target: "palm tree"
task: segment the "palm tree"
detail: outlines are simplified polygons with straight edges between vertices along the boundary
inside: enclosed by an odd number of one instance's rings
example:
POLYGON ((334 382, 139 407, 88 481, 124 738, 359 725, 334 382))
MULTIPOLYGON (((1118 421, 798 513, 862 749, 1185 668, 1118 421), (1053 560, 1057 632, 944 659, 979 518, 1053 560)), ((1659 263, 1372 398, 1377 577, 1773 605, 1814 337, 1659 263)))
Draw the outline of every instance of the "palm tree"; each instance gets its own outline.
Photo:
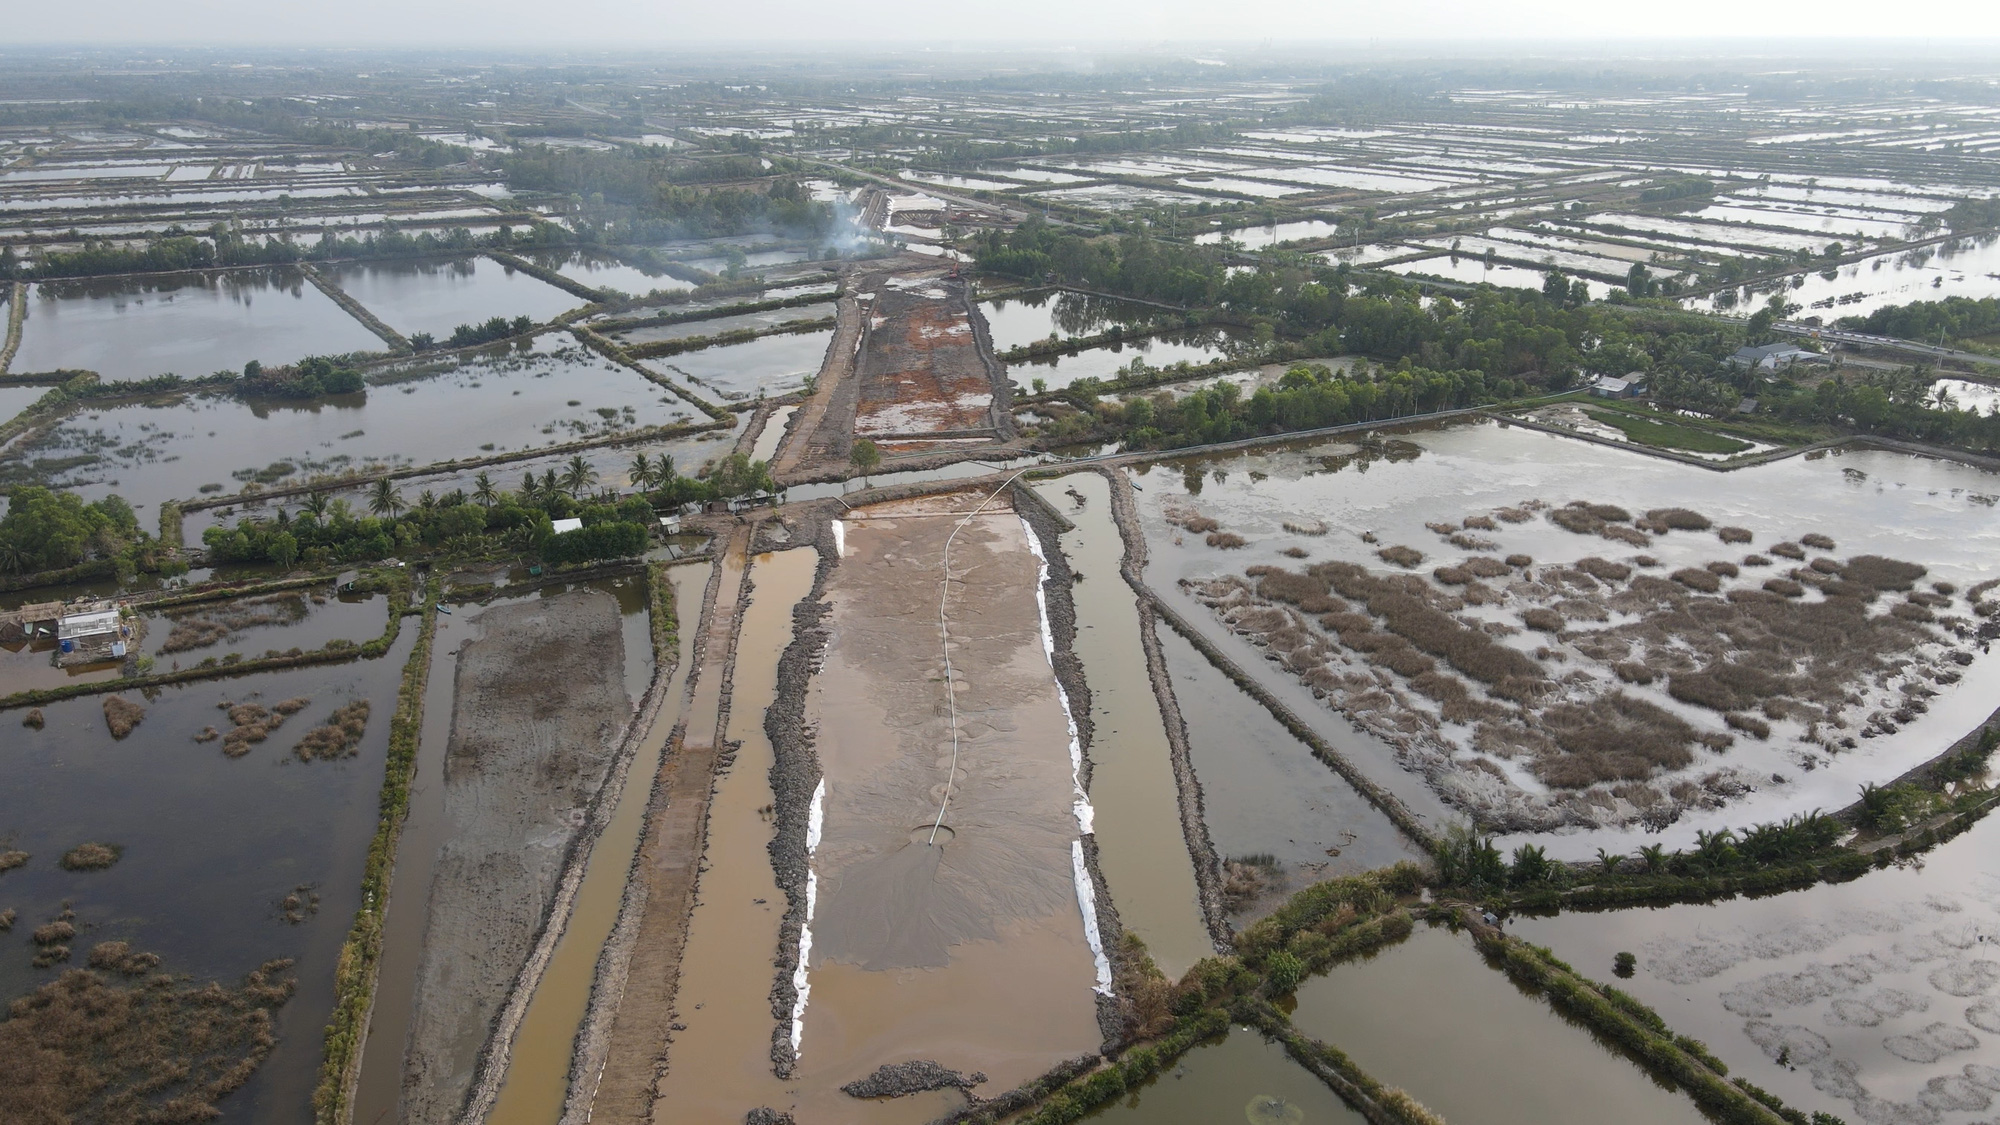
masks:
POLYGON ((25 572, 29 564, 28 552, 21 544, 10 541, 0 540, 0 571, 17 574, 25 572))
POLYGON ((532 505, 538 501, 541 491, 540 483, 534 473, 526 472, 519 493, 524 504, 532 505))
POLYGON ((562 484, 574 499, 582 500, 583 492, 597 481, 598 474, 580 454, 572 456, 565 468, 562 478, 562 484))
POLYGON ((434 491, 427 489, 420 493, 418 501, 418 507, 427 512, 435 511, 439 505, 439 501, 434 491))
POLYGON ((671 484, 676 478, 676 470, 673 458, 670 454, 660 453, 654 461, 653 478, 655 488, 663 488, 671 484))
POLYGON ((329 509, 329 498, 323 491, 314 491, 309 493, 304 503, 304 508, 314 516, 316 520, 323 522, 329 509))
POLYGON ((399 494, 389 479, 381 478, 376 481, 370 495, 369 509, 374 515, 394 517, 407 508, 407 503, 399 494))
POLYGON ((551 469, 546 472, 543 477, 540 491, 542 500, 545 504, 564 490, 555 470, 551 469))
POLYGON ((475 488, 472 498, 483 507, 490 510, 499 500, 499 495, 489 473, 482 471, 476 475, 474 482, 475 488))
POLYGON ((654 470, 651 460, 645 452, 636 453, 627 474, 632 485, 641 491, 648 491, 654 479, 654 470))
POLYGON ((1624 857, 1619 854, 1600 847, 1597 851, 1597 858, 1604 873, 1609 874, 1616 873, 1624 857))
POLYGON ((1667 853, 1663 844, 1644 845, 1638 850, 1637 854, 1647 873, 1657 873, 1666 867, 1667 860, 1667 853))

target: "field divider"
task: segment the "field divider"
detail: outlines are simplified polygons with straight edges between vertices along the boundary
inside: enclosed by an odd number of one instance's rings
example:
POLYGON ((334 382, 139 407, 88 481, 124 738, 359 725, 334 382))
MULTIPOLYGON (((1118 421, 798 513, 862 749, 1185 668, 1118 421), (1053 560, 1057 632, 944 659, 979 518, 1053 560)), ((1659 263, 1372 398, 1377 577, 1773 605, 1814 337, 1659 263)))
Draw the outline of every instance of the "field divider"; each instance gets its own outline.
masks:
POLYGON ((297 266, 307 279, 344 310, 400 354, 407 354, 414 351, 410 341, 380 319, 311 264, 302 262, 297 266))
POLYGON ((7 326, 4 344, 0 344, 0 376, 6 373, 18 349, 23 331, 26 309, 27 286, 23 281, 12 281, 9 293, 7 326))

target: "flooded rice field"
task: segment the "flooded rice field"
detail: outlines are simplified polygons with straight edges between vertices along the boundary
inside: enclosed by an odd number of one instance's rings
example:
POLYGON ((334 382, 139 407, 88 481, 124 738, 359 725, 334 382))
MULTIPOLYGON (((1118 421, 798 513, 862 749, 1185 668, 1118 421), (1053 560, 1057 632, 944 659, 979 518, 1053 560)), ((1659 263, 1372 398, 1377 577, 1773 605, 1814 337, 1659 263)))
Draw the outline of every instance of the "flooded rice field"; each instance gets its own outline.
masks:
POLYGON ((1141 326, 1174 314, 1169 310, 1133 301, 1120 300, 1067 290, 1047 290, 987 299, 978 303, 986 320, 995 351, 1003 353, 1015 347, 1029 345, 1053 337, 1065 338, 1098 334, 1115 325, 1127 327, 1141 326))
POLYGON ((1142 650, 1136 597, 1119 575, 1125 548, 1112 517, 1109 482, 1096 473, 1080 473, 1035 486, 1037 492, 1077 527, 1061 536, 1061 549, 1072 570, 1085 576, 1077 595, 1076 649, 1089 690, 1093 737, 1087 751, 1092 765, 1091 790, 1101 867, 1124 928, 1144 941, 1159 967, 1173 979, 1214 951, 1199 903, 1192 864, 1179 815, 1178 792, 1167 735, 1142 650))
POLYGON ((1229 356, 1228 344, 1236 338, 1233 332, 1213 329, 1167 333, 1137 340, 1085 349, 1072 353, 1036 357, 1008 365, 1009 376, 1020 390, 1029 391, 1037 381, 1052 390, 1064 388, 1086 377, 1109 381, 1138 361, 1153 369, 1181 363, 1200 365, 1229 356))
POLYGON ((806 703, 823 777, 813 801, 817 840, 810 835, 809 935, 793 1040, 810 1120, 872 1120, 865 1103, 842 1097, 834 1107, 815 1104, 816 1095, 890 1067, 926 1059, 975 1078, 967 1088, 979 1097, 1006 1090, 1101 1043, 1093 989, 1102 985, 1091 941, 1097 919, 1079 914, 1079 793, 1066 732, 1069 717, 1045 652, 1035 590, 1041 573, 1023 521, 1001 499, 969 521, 978 500, 961 494, 864 508, 844 519, 843 562, 828 583, 829 641, 806 703), (938 633, 937 602, 942 593, 951 630, 949 673, 938 633), (946 541, 952 543, 950 589, 939 584, 946 541))
POLYGON ((658 292, 678 292, 693 288, 693 283, 636 266, 612 254, 583 250, 566 253, 545 253, 533 257, 536 263, 578 283, 596 289, 611 289, 634 297, 658 292))
POLYGON ((1635 454, 1482 421, 1403 431, 1399 436, 1182 461, 1178 487, 1170 474, 1150 473, 1139 499, 1152 555, 1150 584, 1161 591, 1179 584, 1207 607, 1188 616, 1227 624, 1263 651, 1245 664, 1265 684, 1294 679, 1375 734, 1354 756, 1367 773, 1395 789, 1413 773, 1454 807, 1501 831, 1555 831, 1551 852, 1586 857, 1598 845, 1629 852, 1638 842, 1691 843, 1695 831, 1781 818, 1799 808, 1839 808, 1868 780, 1886 781, 1952 743, 1991 709, 2000 669, 1953 630, 1968 604, 1961 591, 1994 576, 1992 558, 2000 526, 1991 517, 2000 478, 1947 461, 1865 450, 1796 457, 1727 474, 1651 459, 1642 472, 1635 454), (1710 630, 1736 629, 1737 616, 1766 620, 1790 639, 1772 651, 1817 670, 1812 682, 1773 681, 1765 688, 1795 702, 1774 702, 1753 722, 1741 714, 1778 695, 1720 696, 1706 688, 1712 676, 1736 677, 1737 660, 1764 667, 1761 649, 1719 657, 1710 630), (1391 618, 1392 634, 1372 634, 1350 598, 1374 608, 1391 588, 1425 600, 1451 628, 1473 631, 1465 650, 1405 618, 1391 618), (1601 757, 1565 725, 1613 725, 1646 761, 1601 757), (1710 529, 1682 520, 1682 531, 1618 526, 1614 515, 1687 509, 1710 529), (1254 567, 1301 573, 1314 565, 1320 595, 1269 584, 1254 567), (1506 685, 1506 675, 1561 678, 1560 694, 1506 685), (1488 711, 1479 701, 1523 689, 1527 706, 1488 711), (1404 656, 1396 638, 1427 647, 1404 656), (1806 540, 1827 562, 1806 561, 1806 540))
POLYGON ((1552 918, 1521 918, 1511 924, 1519 937, 1546 945, 1587 974, 1604 980, 1619 952, 1637 954, 1636 975, 1618 985, 1666 1015, 1676 1032, 1700 1038, 1736 1073, 1773 1092, 1795 1107, 1881 1125, 1968 1125, 1989 1120, 2000 1090, 1993 1045, 2000 1028, 2000 883, 1991 860, 2000 844, 2000 822, 1990 815, 1964 834, 1917 859, 1850 881, 1770 897, 1607 913, 1571 913, 1552 918))
MULTIPOLYGON (((1540 290, 1546 279, 1547 271, 1496 263, 1489 265, 1477 256, 1456 256, 1446 254, 1410 261, 1395 263, 1381 267, 1391 272, 1412 277, 1435 277, 1474 285, 1487 284, 1504 287, 1540 290)), ((1590 291, 1593 299, 1602 299, 1611 288, 1607 283, 1592 278, 1572 277, 1572 283, 1582 280, 1590 291)))
POLYGON ((802 388, 808 378, 817 375, 834 332, 830 329, 772 335, 741 343, 721 345, 646 361, 651 366, 689 380, 700 393, 731 401, 785 394, 802 388))
POLYGON ((1253 1125, 1359 1125, 1367 1119, 1344 1102, 1320 1079, 1293 1060, 1281 1044, 1268 1040, 1252 1029, 1239 1027, 1219 1041, 1196 1047, 1154 1079, 1082 1119, 1107 1125, 1232 1125, 1246 1120, 1253 1125))
POLYGON ((27 290, 27 320, 10 371, 96 370, 107 382, 143 379, 170 372, 191 378, 222 370, 239 371, 250 359, 277 366, 310 355, 382 350, 383 342, 293 268, 259 268, 139 277, 36 283, 27 290))
POLYGON ((1218 243, 1226 239, 1239 243, 1247 249, 1254 250, 1293 241, 1334 237, 1339 228, 1337 224, 1317 219, 1236 228, 1231 230, 1212 232, 1195 237, 1196 243, 1218 243))
POLYGON ((324 276, 390 326, 405 335, 428 333, 439 339, 448 338, 459 324, 479 324, 497 315, 511 320, 524 314, 538 323, 584 303, 584 299, 484 256, 444 260, 409 260, 348 263, 325 268, 324 276))
POLYGON ((1219 858, 1228 864, 1225 901, 1235 922, 1258 918, 1310 883, 1423 857, 1423 852, 1253 698, 1209 662, 1186 638, 1163 624, 1158 631, 1175 696, 1187 728, 1193 772, 1201 787, 1203 820, 1219 858))
POLYGON ((1688 307, 1705 311, 1719 311, 1761 305, 1770 295, 1782 295, 1787 302, 1799 307, 1798 317, 1817 317, 1828 323, 1845 316, 1865 316, 1883 306, 1958 298, 1978 299, 2000 296, 2000 240, 1988 240, 1982 245, 1970 239, 1911 251, 1894 251, 1817 272, 1803 272, 1770 286, 1729 290, 1687 302, 1688 307))
MULTIPOLYGON (((237 492, 251 482, 266 486, 301 484, 315 476, 386 467, 471 457, 606 436, 686 416, 688 405, 665 389, 573 342, 566 333, 537 336, 529 346, 508 345, 440 363, 418 363, 376 374, 365 394, 327 397, 307 403, 239 398, 211 393, 181 394, 94 409, 70 416, 28 440, 12 442, 0 464, 12 463, 33 477, 91 499, 116 492, 144 511, 163 501, 237 492), (439 427, 439 417, 452 417, 455 425, 439 427)), ((496 467, 495 476, 511 485, 519 477, 496 467)))
MULTIPOLYGON (((1378 1082, 1403 1089, 1448 1121, 1498 1125, 1588 1125, 1606 1120, 1607 1107, 1616 1106, 1616 1120, 1647 1125, 1698 1125, 1706 1119, 1687 1095, 1657 1081, 1635 1062, 1553 1010, 1545 999, 1520 988, 1476 951, 1468 937, 1421 925, 1403 942, 1342 965, 1300 986, 1292 1021, 1302 1032, 1341 1049, 1378 1082)), ((1671 1019, 1679 1009, 1663 1008, 1671 1019)))
POLYGON ((72 909, 75 934, 52 969, 31 967, 31 946, 21 941, 0 962, 0 990, 17 997, 87 960, 98 943, 120 942, 160 958, 160 971, 232 985, 268 960, 288 957, 298 990, 275 1012, 276 1047, 240 1090, 218 1104, 223 1122, 309 1122, 325 1024, 333 1001, 334 965, 359 901, 361 874, 371 836, 399 674, 416 638, 409 625, 385 657, 159 689, 156 694, 123 696, 144 712, 122 739, 109 732, 103 695, 43 706, 45 729, 22 729, 18 712, 5 713, 10 784, 0 788, 0 826, 9 847, 31 853, 27 864, 0 877, 0 906, 14 910, 31 930, 72 909), (370 706, 363 734, 344 753, 307 760, 297 749, 336 709, 364 701, 370 706), (86 841, 112 846, 117 860, 103 870, 64 871, 57 860, 86 841), (263 736, 232 758, 210 731, 251 727, 263 736))

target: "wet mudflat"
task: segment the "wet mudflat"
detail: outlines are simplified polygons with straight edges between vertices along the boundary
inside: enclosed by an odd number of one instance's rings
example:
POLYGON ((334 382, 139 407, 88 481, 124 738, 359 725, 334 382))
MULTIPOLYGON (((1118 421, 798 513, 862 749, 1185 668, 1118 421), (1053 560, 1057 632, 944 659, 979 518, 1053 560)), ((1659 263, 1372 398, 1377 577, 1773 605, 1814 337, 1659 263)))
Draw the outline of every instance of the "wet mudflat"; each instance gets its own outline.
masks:
POLYGON ((722 345, 646 361, 651 367, 691 381, 699 394, 736 402, 761 395, 776 396, 800 389, 808 378, 817 374, 833 334, 831 329, 807 332, 774 334, 742 343, 722 345))
POLYGON ((1253 919, 1280 905, 1289 894, 1322 879, 1374 869, 1423 854, 1380 812, 1320 760, 1260 704, 1218 670, 1178 632, 1163 626, 1158 634, 1188 735, 1191 761, 1202 791, 1203 816, 1219 858, 1237 862, 1224 889, 1237 921, 1253 919))
POLYGON ((444 759, 443 841, 437 856, 404 1068, 402 1111, 406 1122, 449 1121, 459 1109, 492 1025, 544 920, 570 840, 607 773, 613 752, 631 714, 617 601, 602 591, 579 590, 483 610, 474 619, 483 632, 459 647, 451 736, 444 759))
POLYGON ((1061 548, 1071 567, 1085 577, 1076 590, 1077 631, 1075 645, 1089 687, 1093 737, 1086 751, 1092 765, 1090 789, 1102 870, 1124 928, 1144 940, 1157 964, 1172 979, 1214 951, 1199 908, 1192 863, 1179 818, 1178 794, 1167 737, 1141 645, 1136 597, 1119 574, 1125 547, 1110 513, 1110 483, 1095 473, 1080 473, 1034 486, 1043 497, 1077 527, 1062 535, 1061 548))
POLYGON ((565 334, 548 333, 527 347, 505 346, 444 364, 417 364, 377 375, 366 392, 299 403, 241 399, 217 394, 186 394, 115 405, 72 415, 32 441, 13 443, 3 463, 92 500, 115 491, 143 510, 166 500, 236 492, 246 484, 292 485, 319 475, 475 457, 612 435, 646 425, 667 425, 688 410, 686 403, 638 374, 589 352, 565 334), (49 461, 54 468, 30 469, 33 461, 49 461))
MULTIPOLYGON (((1924 565, 1923 589, 1940 580, 1962 591, 1993 574, 1990 558, 2000 532, 1991 515, 2000 477, 1955 463, 1877 451, 1835 452, 1720 473, 1563 438, 1483 422, 1407 430, 1375 441, 1318 443, 1249 454, 1187 459, 1146 475, 1139 503, 1152 551, 1155 590, 1266 565, 1298 570, 1329 560, 1365 568, 1372 574, 1399 573, 1377 551, 1405 545, 1421 555, 1414 574, 1428 576, 1436 566, 1496 565, 1510 553, 1568 567, 1588 555, 1609 560, 1669 592, 1682 588, 1666 576, 1725 562, 1741 572, 1729 582, 1752 586, 1799 568, 1781 554, 1756 565, 1734 562, 1817 533, 1831 538, 1831 563, 1874 554, 1924 565), (1751 543, 1727 545, 1715 530, 1650 535, 1645 548, 1571 531, 1538 512, 1519 523, 1493 519, 1494 531, 1460 527, 1463 521, 1536 499, 1554 506, 1581 499, 1640 512, 1685 506, 1718 526, 1749 529, 1751 543), (1244 546, 1225 549, 1168 521, 1168 509, 1212 518, 1244 546)), ((1956 682, 1926 683, 1928 709, 1889 732, 1866 722, 1874 702, 1846 722, 1854 743, 1829 754, 1798 719, 1771 728, 1771 738, 1737 737, 1697 759, 1703 777, 1720 768, 1755 778, 1750 791, 1683 810, 1659 833, 1670 847, 1691 844, 1695 831, 1779 818, 1800 808, 1843 806, 1862 781, 1890 778, 1959 737, 1989 710, 1996 666, 1975 652, 1956 682), (1864 723, 1877 733, 1856 738, 1864 723)), ((1421 746, 1397 728, 1377 723, 1373 750, 1365 741, 1351 755, 1370 775, 1393 788, 1415 781, 1381 752, 1393 746, 1402 761, 1422 763, 1421 746)), ((1551 849, 1586 858, 1600 845, 1627 852, 1654 835, 1638 825, 1551 836, 1551 849)), ((1664 678, 1650 685, 1620 684, 1701 731, 1722 734, 1720 717, 1669 696, 1664 678)), ((1563 612, 1570 668, 1584 666, 1592 642, 1587 607, 1577 602, 1563 612)), ((1519 603, 1466 604, 1461 613, 1520 630, 1519 603)), ((1270 687, 1297 677, 1245 644, 1243 666, 1270 687)), ((1527 804, 1500 803, 1516 811, 1538 802, 1560 806, 1523 768, 1508 774, 1527 804)), ((1530 628, 1501 637, 1527 655, 1549 642, 1530 628)), ((1948 646, 1942 639, 1920 642, 1917 655, 1930 662, 1948 646)), ((1438 791, 1474 801, 1487 781, 1438 791)), ((1204 627, 1220 623, 1213 610, 1184 614, 1204 627)), ((1892 608, 1890 598, 1872 601, 1871 620, 1892 608)))
POLYGON ((2000 1091, 1993 1044, 2000 1033, 2000 883, 1991 860, 2000 846, 2000 819, 1989 815, 1974 828, 1910 864, 1873 872, 1853 881, 1757 899, 1517 920, 1510 927, 1600 980, 1609 978, 1615 953, 1636 953, 1636 975, 1617 984, 1663 1013, 1676 1032, 1703 1040, 1738 1075, 1776 1093, 1796 1108, 1891 1125, 1987 1120, 2000 1091))
POLYGON ((292 268, 276 267, 127 278, 38 282, 29 289, 21 344, 10 371, 96 370, 107 381, 143 379, 169 372, 192 378, 223 370, 240 370, 250 359, 277 366, 310 355, 383 350, 382 341, 292 268))
POLYGON ((464 258, 351 263, 325 268, 325 276, 384 322, 402 334, 429 333, 440 339, 448 338, 457 325, 480 323, 498 315, 509 320, 525 315, 538 323, 585 303, 584 299, 482 255, 464 258))
MULTIPOLYGON (((672 1005, 679 1028, 666 1046, 666 1068, 651 1111, 652 1120, 697 1125, 737 1125, 750 1109, 784 1100, 771 1060, 772 1034, 778 1023, 769 999, 776 972, 779 924, 785 904, 767 849, 773 833, 772 748, 764 729, 764 713, 777 691, 777 659, 791 639, 793 606, 810 590, 817 552, 802 549, 757 556, 747 576, 754 586, 738 637, 727 731, 709 735, 694 725, 714 716, 698 693, 686 740, 720 737, 741 744, 715 784, 709 810, 706 846, 672 1005)), ((704 667, 702 677, 719 676, 720 668, 704 667)))
POLYGON ((1084 1120, 1115 1125, 1234 1125, 1241 1120, 1256 1125, 1359 1125, 1367 1119, 1344 1102, 1317 1077, 1294 1061, 1282 1045, 1268 1040, 1250 1028, 1237 1028, 1223 1039, 1188 1051, 1175 1065, 1118 1100, 1090 1114, 1084 1120))
POLYGON ((17 910, 16 935, 54 919, 68 901, 76 912, 72 958, 47 970, 30 967, 36 947, 19 937, 0 961, 0 996, 12 999, 83 963, 96 943, 119 940, 162 957, 161 971, 232 984, 268 959, 292 957, 299 990, 276 1014, 277 1047, 245 1086, 219 1103, 223 1121, 308 1123, 339 951, 359 901, 360 878, 372 832, 398 678, 416 637, 408 626, 388 655, 375 659, 164 688, 155 698, 127 695, 145 714, 123 739, 109 734, 101 696, 44 706, 45 730, 23 728, 20 710, 1 713, 10 783, 0 787, 0 840, 31 855, 26 865, 0 874, 0 908, 17 910), (208 727, 232 728, 221 702, 263 706, 301 699, 307 702, 238 757, 226 756, 218 740, 196 741, 208 727), (373 712, 352 755, 302 762, 293 748, 339 706, 366 699, 373 712), (116 845, 123 853, 107 870, 69 872, 56 862, 66 851, 88 841, 116 845))
POLYGON ((1501 1125, 1588 1125, 1606 1120, 1607 1107, 1616 1107, 1616 1120, 1642 1125, 1697 1125, 1705 1119, 1688 1096, 1658 1083, 1636 1063, 1596 1040, 1590 1031, 1559 1016, 1543 998, 1521 991, 1501 972, 1487 965, 1466 936, 1421 926, 1406 940, 1362 959, 1342 964, 1299 987, 1293 1022, 1304 1033, 1339 1048, 1382 1084, 1401 1088, 1449 1121, 1501 1125))
POLYGON ((1098 1046, 1094 957, 1079 909, 1074 860, 1079 831, 1065 711, 1044 647, 1035 591, 1040 569, 1023 523, 1002 498, 965 523, 983 497, 961 494, 864 508, 845 520, 845 554, 828 585, 830 640, 808 698, 807 718, 823 773, 823 830, 811 864, 816 886, 798 1071, 804 1120, 876 1121, 870 1106, 836 1091, 886 1065, 928 1060, 965 1075, 984 1074, 973 1092, 990 1096, 1098 1046), (952 655, 948 681, 937 620, 945 540, 952 539, 947 615, 952 655))
MULTIPOLYGON (((512 1045, 504 1084, 486 1121, 492 1125, 550 1125, 560 1117, 568 1084, 573 1048, 590 1001, 601 952, 615 922, 644 821, 645 810, 668 737, 679 718, 709 566, 678 566, 669 571, 679 623, 679 642, 672 676, 662 687, 664 702, 634 756, 615 813, 594 846, 573 908, 563 925, 562 936, 512 1045)), ((650 623, 647 614, 628 614, 626 620, 650 623)))

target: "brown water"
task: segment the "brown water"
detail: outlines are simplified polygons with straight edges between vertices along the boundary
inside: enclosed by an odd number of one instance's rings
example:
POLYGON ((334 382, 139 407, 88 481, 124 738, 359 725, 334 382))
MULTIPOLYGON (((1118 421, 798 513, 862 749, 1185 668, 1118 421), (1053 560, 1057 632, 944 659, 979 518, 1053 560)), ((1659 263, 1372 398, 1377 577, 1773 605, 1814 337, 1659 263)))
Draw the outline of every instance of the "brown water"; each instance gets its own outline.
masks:
POLYGON ((617 809, 593 848, 575 904, 560 941, 513 1042, 506 1078, 487 1120, 490 1125, 552 1125, 561 1117, 574 1041, 589 1002, 598 956, 618 916, 624 887, 644 821, 652 784, 668 736, 678 720, 708 573, 707 565, 670 568, 677 615, 680 619, 678 658, 672 677, 663 687, 663 703, 652 727, 635 754, 617 809))
POLYGON ((1273 879, 1247 912, 1254 917, 1278 905, 1285 894, 1325 878, 1368 870, 1423 855, 1399 830, 1265 709, 1213 665, 1178 632, 1162 624, 1158 635, 1188 733, 1192 766, 1202 789, 1204 819, 1219 857, 1269 856, 1277 862, 1273 879))
POLYGON ((352 1111, 354 1125, 377 1125, 400 1120, 397 1110, 400 1098, 403 1056, 412 1014, 412 1000, 427 914, 426 905, 444 829, 444 757, 451 730, 455 664, 459 647, 478 632, 466 617, 439 613, 425 688, 424 711, 407 813, 400 835, 385 917, 375 996, 366 1034, 352 1111))
POLYGON ((1167 737, 1141 645, 1136 597, 1119 574, 1124 547, 1110 510, 1109 482, 1095 473, 1080 473, 1034 487, 1077 527, 1061 536, 1061 547, 1072 568, 1086 579, 1075 588, 1077 627, 1075 645, 1090 692, 1093 738, 1086 751, 1093 768, 1090 790, 1101 869, 1124 928, 1144 940, 1160 968, 1174 979, 1213 950, 1198 904, 1192 864, 1181 828, 1177 789, 1167 737), (1072 488, 1084 498, 1080 507, 1067 493, 1072 488))
POLYGON ((1421 926, 1410 938, 1364 959, 1346 963, 1300 987, 1292 1022, 1304 1033, 1339 1048, 1382 1084, 1403 1089, 1449 1121, 1482 1125, 1594 1125, 1614 1119, 1624 1125, 1694 1125, 1705 1120, 1689 1097, 1656 1081, 1636 1063, 1602 1044, 1586 1029, 1559 1016, 1546 1001, 1522 990, 1474 950, 1468 937, 1421 926))
POLYGON ((755 442, 750 456, 753 461, 771 461, 785 436, 786 429, 798 407, 794 405, 786 405, 773 411, 755 442))
POLYGON ((1638 956, 1635 976, 1615 984, 1657 1008, 1676 1032, 1702 1039, 1732 1070, 1803 1110, 1832 1113, 1852 1121, 1895 1123, 1946 1122, 1955 1125, 1991 1119, 1973 1108, 1982 1091, 1966 1087, 1965 1064, 2000 1065, 1993 1046, 2000 1006, 1991 983, 2000 957, 2000 882, 1993 859, 2000 851, 2000 817, 1989 815, 1974 828, 1911 864, 1876 871, 1853 881, 1753 899, 1513 920, 1509 926, 1525 939, 1548 945, 1587 975, 1611 981, 1614 954, 1626 950, 1638 956))
POLYGON ((584 299, 484 256, 464 258, 354 263, 324 269, 324 275, 379 318, 404 335, 426 332, 440 338, 448 337, 459 324, 477 324, 497 315, 511 320, 525 314, 537 323, 585 303, 584 299))
MULTIPOLYGON (((775 1020, 767 997, 774 979, 779 924, 786 905, 765 850, 773 834, 773 795, 769 779, 774 754, 763 728, 764 712, 776 693, 777 660, 791 639, 792 607, 810 590, 818 552, 802 549, 757 556, 749 572, 755 588, 741 624, 731 688, 731 709, 725 738, 741 743, 732 764, 717 780, 709 811, 705 859, 681 964, 674 1011, 686 1030, 676 1032, 667 1053, 667 1073, 660 1083, 655 1118, 676 1123, 739 1125, 748 1110, 783 1097, 769 1059, 775 1020)), ((702 710, 696 709, 686 738, 694 742, 702 710)))
MULTIPOLYGON (((1239 1125, 1244 1122, 1290 1122, 1294 1125, 1361 1125, 1366 1119, 1343 1101, 1316 1076, 1293 1060, 1283 1046, 1248 1028, 1237 1028, 1224 1039, 1192 1049, 1159 1075, 1083 1119, 1108 1125, 1239 1125), (1270 1107, 1272 1098, 1283 1102, 1274 1115, 1252 1116, 1249 1112, 1254 1103, 1270 1107)), ((1477 1125, 1480 1119, 1468 1117, 1467 1122, 1477 1125)))

